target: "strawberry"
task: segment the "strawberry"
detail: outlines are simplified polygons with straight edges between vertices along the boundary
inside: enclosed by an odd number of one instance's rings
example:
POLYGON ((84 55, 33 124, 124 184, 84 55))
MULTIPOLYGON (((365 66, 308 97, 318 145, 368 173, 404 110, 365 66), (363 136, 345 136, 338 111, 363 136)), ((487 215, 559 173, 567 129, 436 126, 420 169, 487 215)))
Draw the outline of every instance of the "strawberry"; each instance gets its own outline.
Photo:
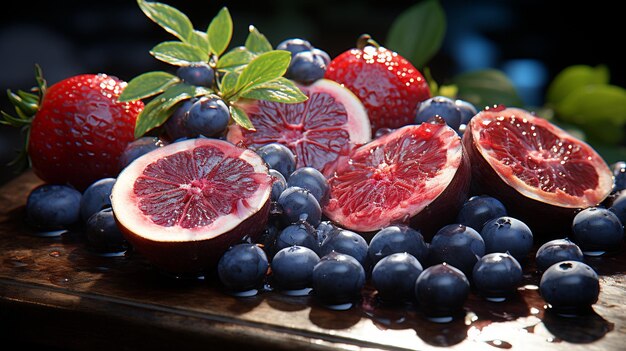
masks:
POLYGON ((32 93, 21 91, 14 93, 9 90, 9 98, 15 106, 17 118, 3 112, 0 123, 27 128, 29 132, 27 140, 27 154, 35 174, 47 183, 68 184, 82 190, 95 181, 107 177, 116 177, 119 172, 119 158, 128 143, 134 140, 134 129, 137 116, 143 109, 144 103, 139 101, 121 103, 117 99, 127 83, 117 78, 103 74, 86 74, 69 77, 47 88, 45 80, 41 77, 41 70, 37 67, 38 88, 34 88, 32 93))
POLYGON ((380 128, 396 128, 413 123, 420 102, 430 97, 430 92, 428 84, 420 72, 407 60, 395 52, 378 45, 367 35, 363 35, 359 40, 356 48, 348 50, 333 59, 328 66, 325 77, 342 84, 359 97, 367 110, 372 128, 372 135, 380 128))

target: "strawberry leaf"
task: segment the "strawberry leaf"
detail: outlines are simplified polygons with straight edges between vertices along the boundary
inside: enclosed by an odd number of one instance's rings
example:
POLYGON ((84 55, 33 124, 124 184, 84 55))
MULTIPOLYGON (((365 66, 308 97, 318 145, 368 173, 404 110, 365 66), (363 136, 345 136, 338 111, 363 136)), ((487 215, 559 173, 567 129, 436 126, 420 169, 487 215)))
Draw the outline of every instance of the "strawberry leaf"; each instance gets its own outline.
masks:
POLYGON ((42 101, 46 91, 47 87, 47 83, 43 76, 43 73, 41 68, 37 63, 35 66, 35 76, 37 83, 38 87, 39 101, 42 101))
POLYGON ((233 119, 236 123, 246 129, 251 130, 255 130, 255 129, 245 111, 242 109, 238 107, 230 105, 230 112, 233 119))
POLYGON ((118 99, 120 102, 131 101, 146 98, 162 92, 171 86, 181 81, 179 78, 169 73, 160 71, 150 72, 144 73, 132 79, 124 89, 118 99))
POLYGON ((233 32, 233 23, 229 12, 227 8, 223 7, 211 22, 207 30, 207 35, 211 52, 217 56, 220 56, 227 48, 231 40, 233 32))
POLYGON ((249 29, 249 34, 245 42, 245 47, 250 51, 257 54, 267 52, 272 50, 272 46, 265 36, 258 31, 257 28, 250 24, 249 29))
POLYGON ((155 46, 150 52, 154 57, 164 62, 177 66, 185 66, 195 62, 206 62, 208 59, 208 55, 196 47, 186 43, 173 41, 169 41, 167 42, 163 42, 155 46))
POLYGON ((197 87, 183 83, 179 83, 170 87, 162 93, 153 98, 150 102, 146 104, 142 112, 137 117, 135 128, 135 138, 139 138, 149 131, 161 125, 170 117, 173 112, 173 107, 179 102, 196 96, 209 94, 210 90, 201 87, 197 87))
POLYGON ((216 66, 217 69, 225 71, 231 71, 240 69, 243 66, 247 64, 257 56, 245 47, 240 46, 232 49, 221 57, 219 59, 216 66))
POLYGON ((240 94, 243 94, 259 85, 263 84, 282 76, 286 71, 289 65, 291 58, 291 53, 283 50, 275 50, 266 52, 253 59, 243 70, 237 81, 236 91, 240 94))
POLYGON ((174 7, 158 2, 149 2, 141 0, 138 0, 137 3, 146 16, 166 30, 168 32, 183 41, 189 41, 192 35, 193 29, 192 23, 187 16, 174 7))
POLYGON ((296 103, 305 101, 308 99, 295 84, 286 78, 281 77, 263 84, 259 85, 254 88, 247 91, 241 95, 244 98, 262 100, 285 103, 296 103))
POLYGON ((34 116, 38 109, 38 103, 32 103, 25 101, 22 97, 15 93, 10 90, 7 90, 7 95, 10 101, 14 106, 18 115, 23 118, 28 118, 34 116))

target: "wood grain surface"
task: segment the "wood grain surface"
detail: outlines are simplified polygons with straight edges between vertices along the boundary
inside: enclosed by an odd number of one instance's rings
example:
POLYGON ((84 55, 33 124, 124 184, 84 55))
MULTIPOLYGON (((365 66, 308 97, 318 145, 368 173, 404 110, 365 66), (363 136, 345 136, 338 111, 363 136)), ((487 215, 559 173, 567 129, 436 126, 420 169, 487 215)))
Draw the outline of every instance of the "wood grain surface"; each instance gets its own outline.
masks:
POLYGON ((626 260, 624 250, 613 256, 585 260, 601 275, 601 295, 591 314, 574 318, 559 317, 547 309, 537 289, 540 275, 527 266, 523 284, 512 299, 501 303, 488 302, 472 291, 463 315, 450 323, 440 324, 430 322, 413 306, 383 306, 377 302, 373 288, 364 289, 361 301, 348 311, 333 311, 317 304, 312 297, 289 297, 268 289, 255 297, 239 298, 225 294, 215 276, 202 279, 175 279, 159 272, 137 254, 130 252, 120 257, 102 257, 87 251, 80 228, 55 238, 37 237, 24 221, 24 206, 28 192, 41 183, 32 173, 27 172, 0 188, 0 339, 9 344, 20 342, 62 349, 117 350, 194 350, 263 350, 347 350, 370 349, 395 350, 427 350, 447 347, 463 350, 626 350, 626 260))

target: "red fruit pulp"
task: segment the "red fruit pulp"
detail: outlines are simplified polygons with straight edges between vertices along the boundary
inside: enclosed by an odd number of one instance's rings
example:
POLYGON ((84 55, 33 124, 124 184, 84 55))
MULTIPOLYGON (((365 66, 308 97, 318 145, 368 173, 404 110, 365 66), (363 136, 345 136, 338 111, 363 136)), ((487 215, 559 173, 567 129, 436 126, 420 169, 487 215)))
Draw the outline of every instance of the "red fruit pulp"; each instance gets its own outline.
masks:
POLYGON ((152 151, 136 160, 121 172, 112 191, 112 206, 119 224, 128 240, 145 256, 156 265, 169 272, 197 272, 214 264, 228 247, 247 235, 253 239, 261 232, 268 218, 271 181, 267 168, 262 159, 252 151, 243 149, 224 141, 202 138, 179 142, 152 151))
POLYGON ((362 232, 371 232, 392 224, 403 223, 419 224, 419 228, 426 231, 425 236, 429 236, 437 225, 430 224, 447 222, 456 216, 456 211, 466 198, 469 187, 469 165, 464 155, 460 139, 456 132, 443 123, 425 123, 401 128, 355 150, 349 161, 340 164, 334 177, 330 178, 331 192, 329 203, 324 209, 324 213, 332 220, 349 229, 362 232), (423 221, 421 213, 427 214, 428 221, 423 221))
POLYGON ((235 144, 241 143, 246 146, 256 149, 266 144, 277 142, 289 147, 296 156, 297 167, 311 166, 319 170, 326 176, 330 176, 334 170, 337 159, 348 155, 354 146, 368 142, 371 138, 369 122, 362 104, 350 91, 331 81, 323 79, 309 86, 300 86, 301 90, 310 98, 305 102, 293 104, 259 101, 243 106, 256 130, 246 130, 235 124, 230 126, 227 137, 229 141, 235 144))

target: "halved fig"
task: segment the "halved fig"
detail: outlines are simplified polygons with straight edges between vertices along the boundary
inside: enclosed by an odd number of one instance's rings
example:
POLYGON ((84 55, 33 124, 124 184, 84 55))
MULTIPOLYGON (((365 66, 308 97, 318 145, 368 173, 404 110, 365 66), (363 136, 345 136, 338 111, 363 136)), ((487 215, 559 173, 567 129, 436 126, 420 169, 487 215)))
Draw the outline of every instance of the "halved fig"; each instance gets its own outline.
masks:
POLYGON ((262 158, 252 151, 237 147, 227 142, 214 139, 199 138, 174 143, 150 152, 135 160, 120 173, 112 191, 111 202, 116 219, 126 238, 136 250, 155 266, 166 272, 176 274, 198 274, 214 266, 228 247, 247 236, 253 239, 260 235, 268 218, 272 179, 262 158))
POLYGON ((314 167, 328 177, 335 171, 337 159, 348 156, 352 148, 371 141, 370 123, 365 109, 362 103, 350 90, 330 80, 321 79, 308 86, 298 85, 301 91, 308 96, 308 100, 300 103, 291 104, 256 100, 240 105, 247 113, 256 130, 247 130, 236 124, 229 126, 227 140, 233 143, 256 149, 266 144, 277 142, 289 147, 296 157, 298 169, 305 166, 314 167))
POLYGON ((470 166, 463 149, 460 138, 454 130, 447 126, 442 119, 432 122, 402 127, 356 149, 349 159, 340 163, 334 176, 329 179, 331 187, 330 199, 324 210, 324 214, 330 219, 345 228, 363 233, 370 233, 393 224, 408 224, 420 230, 426 239, 430 239, 440 227, 453 221, 462 204, 467 198, 470 185, 470 166))
POLYGON ((509 214, 524 221, 532 228, 534 233, 548 237, 568 235, 574 215, 578 210, 601 203, 611 192, 613 182, 611 170, 603 159, 592 147, 541 117, 535 116, 526 110, 499 106, 482 111, 471 120, 463 137, 463 141, 472 165, 472 192, 491 195, 501 200, 505 205, 509 214))

